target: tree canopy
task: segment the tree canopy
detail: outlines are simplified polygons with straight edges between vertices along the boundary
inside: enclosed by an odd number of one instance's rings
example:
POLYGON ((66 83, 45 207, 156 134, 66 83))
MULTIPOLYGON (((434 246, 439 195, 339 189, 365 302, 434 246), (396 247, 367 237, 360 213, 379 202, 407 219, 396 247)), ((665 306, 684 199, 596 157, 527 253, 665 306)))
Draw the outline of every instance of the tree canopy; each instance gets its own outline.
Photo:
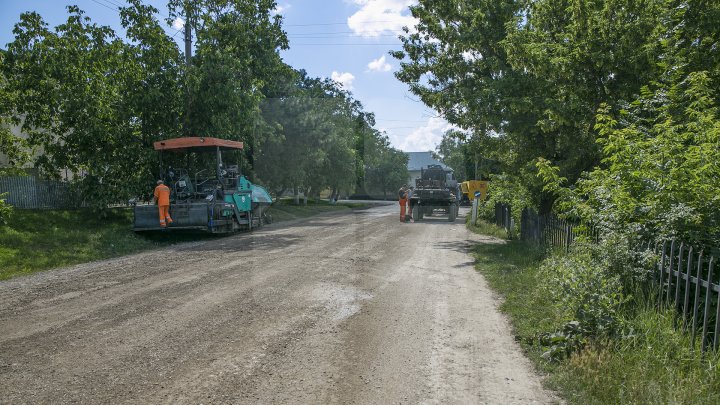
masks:
POLYGON ((695 234, 701 228, 708 234, 717 234, 717 220, 710 206, 718 194, 717 140, 717 110, 720 85, 720 3, 700 0, 455 0, 440 2, 421 1, 410 9, 419 22, 415 30, 407 29, 402 38, 402 49, 391 52, 402 64, 397 75, 422 101, 465 130, 465 134, 449 134, 471 149, 470 153, 498 161, 500 171, 490 191, 498 195, 513 195, 516 208, 537 207, 544 212, 574 208, 571 215, 617 227, 638 226, 648 235, 695 234), (504 193, 503 187, 514 188, 512 193, 504 193))
POLYGON ((288 47, 288 39, 282 28, 282 16, 272 14, 277 2, 270 0, 169 0, 169 18, 182 17, 193 32, 192 56, 185 55, 163 29, 156 9, 137 0, 130 0, 119 11, 124 37, 108 27, 95 24, 78 6, 68 6, 68 21, 51 29, 38 13, 23 13, 14 29, 15 39, 0 54, 0 147, 15 165, 30 161, 43 177, 59 178, 61 171, 74 174, 70 180, 80 191, 86 203, 100 209, 147 193, 158 170, 158 159, 151 146, 154 141, 181 136, 209 136, 242 141, 246 145, 245 173, 276 192, 292 189, 315 194, 330 188, 334 195, 366 188, 378 191, 397 186, 397 179, 407 175, 406 167, 400 167, 401 153, 390 146, 385 136, 373 128, 374 118, 352 95, 330 80, 315 78, 282 62, 279 51, 288 47), (15 137, 7 128, 14 122, 28 138, 15 137))

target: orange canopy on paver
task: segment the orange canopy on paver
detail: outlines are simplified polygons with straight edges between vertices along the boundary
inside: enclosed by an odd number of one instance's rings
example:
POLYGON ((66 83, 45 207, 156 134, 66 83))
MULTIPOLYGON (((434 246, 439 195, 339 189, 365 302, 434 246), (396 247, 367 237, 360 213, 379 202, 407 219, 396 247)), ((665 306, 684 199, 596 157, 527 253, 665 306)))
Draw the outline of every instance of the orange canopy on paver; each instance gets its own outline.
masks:
POLYGON ((159 141, 154 143, 154 150, 183 151, 194 148, 212 148, 219 147, 222 149, 243 149, 243 143, 241 142, 221 139, 210 137, 184 137, 180 138, 176 138, 159 141))

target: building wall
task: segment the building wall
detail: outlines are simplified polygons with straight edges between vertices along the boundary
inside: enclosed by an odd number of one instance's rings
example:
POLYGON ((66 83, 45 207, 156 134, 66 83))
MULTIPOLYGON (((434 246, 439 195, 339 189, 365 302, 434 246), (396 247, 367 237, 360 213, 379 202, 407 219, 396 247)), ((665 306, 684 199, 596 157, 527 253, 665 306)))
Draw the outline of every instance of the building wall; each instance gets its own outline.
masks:
POLYGON ((410 170, 409 173, 409 178, 407 184, 414 187, 415 185, 415 180, 420 178, 421 176, 421 171, 419 170, 410 170))

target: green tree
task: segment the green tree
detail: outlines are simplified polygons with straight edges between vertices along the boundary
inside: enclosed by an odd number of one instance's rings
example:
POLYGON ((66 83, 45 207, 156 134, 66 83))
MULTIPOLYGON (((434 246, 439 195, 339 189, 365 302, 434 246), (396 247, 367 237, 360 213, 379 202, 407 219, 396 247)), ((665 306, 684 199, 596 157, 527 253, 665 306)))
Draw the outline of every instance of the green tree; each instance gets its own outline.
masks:
POLYGON ((95 25, 77 6, 68 7, 69 19, 51 31, 37 13, 24 13, 14 29, 15 40, 9 44, 1 69, 7 81, 6 91, 12 95, 13 105, 3 113, 22 123, 22 131, 29 135, 26 146, 35 151, 34 165, 45 177, 58 178, 62 169, 75 173, 73 182, 86 202, 101 209, 109 204, 126 201, 140 192, 152 166, 149 148, 153 139, 176 132, 178 125, 172 114, 178 112, 176 95, 178 53, 171 39, 166 36, 153 16, 156 10, 133 0, 121 13, 123 24, 134 44, 125 43, 108 27, 95 25))
POLYGON ((391 147, 387 136, 378 134, 377 140, 372 151, 372 159, 365 169, 368 190, 382 192, 384 200, 388 198, 388 192, 394 199, 398 189, 409 179, 408 162, 409 157, 406 153, 391 147))
POLYGON ((474 164, 473 154, 466 140, 465 134, 459 131, 451 130, 444 133, 440 144, 436 147, 436 158, 439 158, 444 164, 453 169, 456 179, 460 182, 474 178, 474 166, 472 166, 468 172, 468 163, 474 164))
POLYGON ((279 77, 286 77, 290 68, 280 59, 279 50, 288 48, 287 38, 281 27, 282 16, 271 14, 277 2, 268 0, 255 1, 245 0, 169 0, 170 18, 182 17, 193 30, 195 54, 187 71, 186 83, 188 96, 184 133, 189 136, 209 136, 244 141, 249 169, 253 170, 255 148, 265 140, 253 138, 268 134, 263 131, 257 131, 261 105, 266 89, 279 77))
POLYGON ((431 2, 422 1, 411 9, 414 16, 419 19, 418 32, 403 36, 403 49, 392 54, 402 62, 397 77, 425 102, 452 122, 472 133, 472 145, 495 144, 491 159, 500 163, 501 169, 531 192, 533 205, 540 205, 542 212, 552 208, 553 196, 544 191, 537 179, 534 163, 538 158, 547 159, 559 168, 561 175, 573 182, 600 162, 600 152, 595 140, 595 112, 602 103, 619 106, 634 98, 643 86, 657 74, 656 64, 661 36, 656 29, 665 16, 662 12, 669 2, 661 0, 639 2, 627 0, 587 0, 491 1, 471 1, 431 2))

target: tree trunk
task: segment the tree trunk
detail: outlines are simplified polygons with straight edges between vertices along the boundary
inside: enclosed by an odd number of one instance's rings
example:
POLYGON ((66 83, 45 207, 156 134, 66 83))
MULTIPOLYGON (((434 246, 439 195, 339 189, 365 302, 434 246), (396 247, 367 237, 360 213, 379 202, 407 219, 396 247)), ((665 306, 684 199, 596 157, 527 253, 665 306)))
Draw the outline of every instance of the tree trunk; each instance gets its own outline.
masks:
POLYGON ((297 186, 295 186, 293 187, 294 197, 294 205, 298 205, 300 204, 299 199, 299 190, 297 186))

